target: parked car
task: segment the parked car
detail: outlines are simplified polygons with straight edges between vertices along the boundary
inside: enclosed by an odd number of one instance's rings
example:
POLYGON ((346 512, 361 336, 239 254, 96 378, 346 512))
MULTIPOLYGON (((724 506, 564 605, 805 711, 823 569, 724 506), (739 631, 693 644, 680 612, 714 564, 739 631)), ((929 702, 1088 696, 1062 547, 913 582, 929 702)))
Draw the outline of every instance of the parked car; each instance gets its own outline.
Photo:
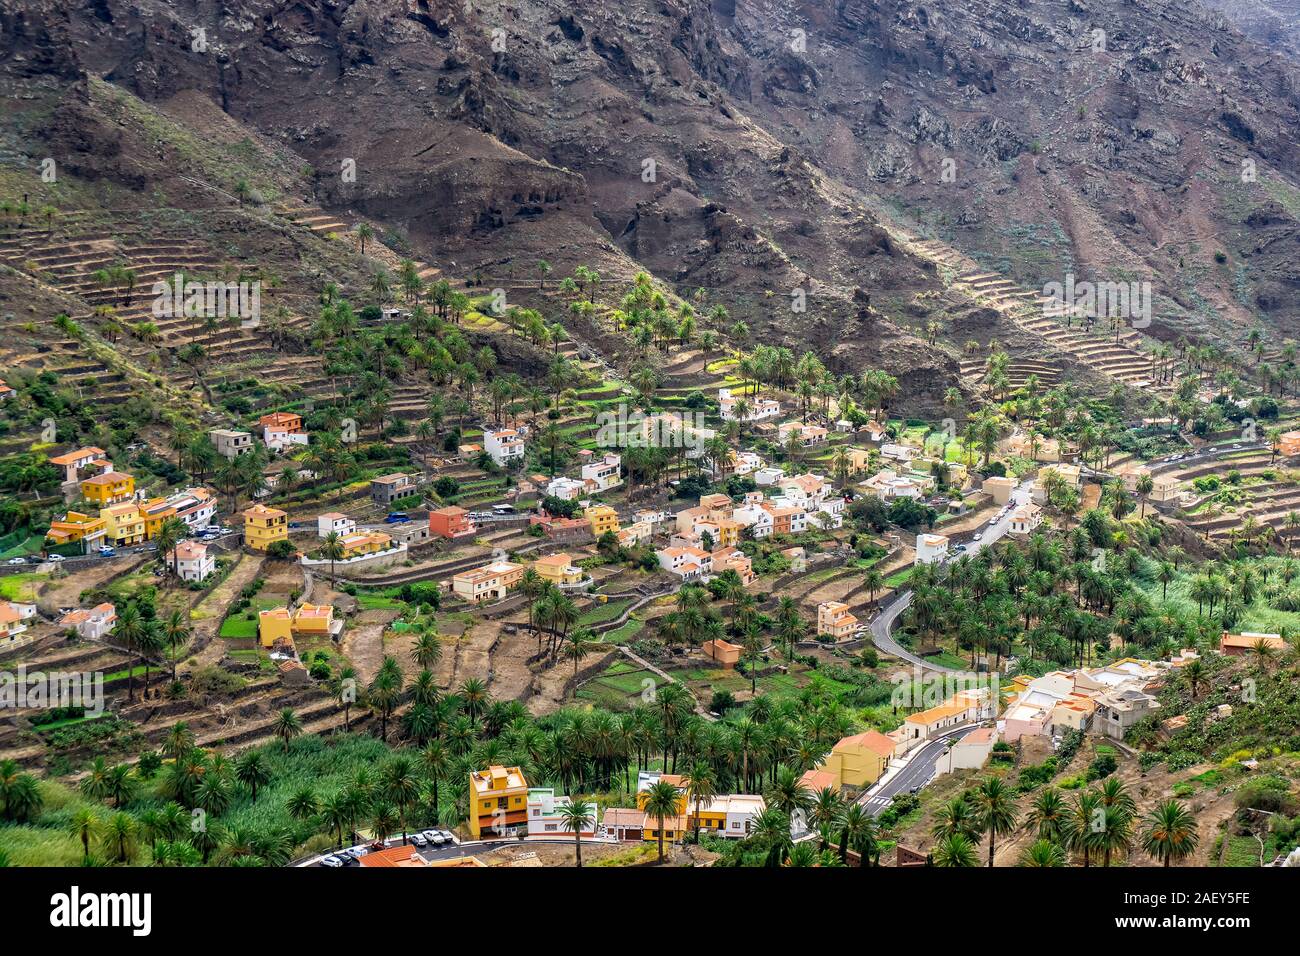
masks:
POLYGON ((398 523, 405 523, 411 521, 411 520, 408 514, 404 512, 392 512, 387 515, 385 519, 385 523, 393 524, 398 523))
POLYGON ((343 861, 336 856, 331 855, 323 858, 321 862, 322 865, 329 868, 340 868, 344 866, 343 861))
POLYGON ((982 539, 982 532, 976 532, 973 536, 973 540, 978 541, 982 539))
POLYGON ((115 549, 111 547, 105 546, 98 549, 98 554, 102 557, 112 557, 116 555, 115 549))
POLYGON ((513 514, 516 510, 513 505, 507 504, 499 504, 492 507, 493 512, 501 514, 513 514))
POLYGON ((440 846, 446 842, 445 838, 436 830, 428 829, 423 831, 419 834, 424 837, 429 843, 435 846, 440 846))
POLYGON ((48 560, 52 562, 61 562, 65 559, 63 555, 59 554, 52 554, 48 556, 48 560))
POLYGON ((426 847, 429 842, 422 834, 418 833, 410 834, 410 839, 413 844, 418 847, 426 847))

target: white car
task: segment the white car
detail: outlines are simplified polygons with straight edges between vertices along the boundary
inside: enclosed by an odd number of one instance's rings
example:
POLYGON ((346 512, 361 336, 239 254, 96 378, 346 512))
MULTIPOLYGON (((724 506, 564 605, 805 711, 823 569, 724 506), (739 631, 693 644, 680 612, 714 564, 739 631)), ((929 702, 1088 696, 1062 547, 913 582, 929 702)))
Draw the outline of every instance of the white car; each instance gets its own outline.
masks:
POLYGON ((16 557, 8 560, 6 563, 11 566, 25 564, 26 562, 25 558, 21 557, 16 557))
POLYGON ((973 536, 973 540, 981 540, 982 536, 982 532, 976 532, 973 536))
POLYGON ((48 560, 52 562, 61 562, 65 559, 63 555, 57 554, 52 554, 48 556, 48 560))
POLYGON ((322 865, 329 868, 340 868, 344 866, 343 861, 336 856, 331 855, 323 858, 321 862, 322 865))
POLYGON ((426 847, 429 842, 422 834, 418 833, 410 834, 410 840, 416 847, 426 847))
POLYGON ((447 842, 445 837, 439 831, 431 829, 423 830, 421 834, 431 845, 440 846, 447 842))

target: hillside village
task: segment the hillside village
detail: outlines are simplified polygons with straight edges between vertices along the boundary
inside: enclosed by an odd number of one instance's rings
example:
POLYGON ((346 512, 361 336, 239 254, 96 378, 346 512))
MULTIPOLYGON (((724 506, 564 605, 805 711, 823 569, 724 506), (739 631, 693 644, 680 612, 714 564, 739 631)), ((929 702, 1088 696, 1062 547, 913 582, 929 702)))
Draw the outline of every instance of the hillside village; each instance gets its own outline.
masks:
POLYGON ((916 325, 960 372, 936 409, 914 405, 893 374, 758 340, 725 289, 670 288, 620 253, 599 264, 519 257, 463 270, 427 263, 383 223, 315 204, 310 182, 278 146, 249 135, 224 154, 188 127, 214 107, 184 100, 158 109, 96 79, 85 93, 132 136, 153 135, 178 171, 167 208, 117 208, 114 187, 69 176, 55 186, 6 166, 0 245, 0 667, 0 860, 12 865, 529 866, 1269 866, 1300 862, 1298 707, 1300 418, 1293 342, 1165 343, 1050 303, 901 222, 891 238, 930 268, 935 287, 910 302, 994 313, 1004 332, 1034 331, 1049 345, 1034 354, 968 338, 932 319, 916 325), (257 320, 199 305, 162 316, 157 297, 227 282, 259 282, 257 320), (95 674, 101 696, 55 707, 19 695, 16 674, 95 674), (213 823, 190 831, 195 808, 213 823))

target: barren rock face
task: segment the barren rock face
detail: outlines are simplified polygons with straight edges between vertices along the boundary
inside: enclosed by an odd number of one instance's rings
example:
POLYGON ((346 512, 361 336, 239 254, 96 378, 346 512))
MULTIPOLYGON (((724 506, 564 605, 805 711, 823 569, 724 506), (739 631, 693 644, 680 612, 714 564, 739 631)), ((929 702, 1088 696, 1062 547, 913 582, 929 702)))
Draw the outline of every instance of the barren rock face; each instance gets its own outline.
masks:
MULTIPOLYGON (((872 329, 856 332, 853 288, 906 297, 938 285, 933 269, 898 250, 881 226, 882 209, 1036 288, 1071 269, 1081 276, 1149 279, 1156 285, 1162 329, 1232 339, 1243 324, 1267 321, 1288 332, 1300 322, 1292 296, 1296 204, 1278 201, 1298 176, 1295 70, 1207 10, 1147 0, 1063 4, 1054 0, 932 5, 901 0, 853 0, 792 5, 764 0, 681 0, 573 5, 531 0, 510 5, 405 0, 79 0, 1 0, 9 75, 74 83, 79 70, 101 76, 151 101, 198 89, 237 120, 292 147, 316 170, 317 200, 374 216, 404 230, 430 259, 500 268, 546 255, 561 268, 585 261, 614 275, 642 266, 680 288, 717 287, 761 335, 843 349, 851 337, 863 360, 910 372, 912 359, 885 345, 900 330, 885 308, 872 329), (791 315, 773 307, 797 288, 810 292, 808 312, 791 315), (1269 240, 1238 227, 1263 215, 1269 240), (338 175, 348 158, 357 164, 355 182, 338 175), (1247 160, 1259 176, 1242 180, 1247 160)), ((87 175, 114 175, 135 190, 148 186, 106 131, 68 119, 51 121, 48 136, 82 158, 87 175)))

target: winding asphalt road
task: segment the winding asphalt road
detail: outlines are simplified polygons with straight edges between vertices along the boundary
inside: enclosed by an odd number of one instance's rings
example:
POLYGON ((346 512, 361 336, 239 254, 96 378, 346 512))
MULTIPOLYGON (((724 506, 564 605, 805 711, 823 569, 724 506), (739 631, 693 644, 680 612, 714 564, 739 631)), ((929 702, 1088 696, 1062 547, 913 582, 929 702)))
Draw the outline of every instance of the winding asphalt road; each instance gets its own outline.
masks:
MULTIPOLYGON (((950 672, 956 669, 928 662, 906 650, 891 635, 898 616, 911 604, 912 591, 903 592, 870 623, 873 644, 882 652, 897 657, 923 669, 940 672, 950 672)), ((1002 518, 982 528, 980 541, 972 540, 966 544, 966 554, 972 555, 997 541, 1008 532, 1013 509, 1002 518)), ((1030 503, 1033 481, 1026 481, 1011 492, 1011 503, 1017 506, 1030 503)))
POLYGON ((938 759, 949 746, 975 729, 979 725, 971 724, 954 729, 923 744, 909 759, 906 765, 894 776, 888 779, 877 789, 861 796, 858 802, 868 810, 873 818, 878 816, 888 808, 894 796, 920 789, 929 783, 935 776, 935 766, 938 759))

